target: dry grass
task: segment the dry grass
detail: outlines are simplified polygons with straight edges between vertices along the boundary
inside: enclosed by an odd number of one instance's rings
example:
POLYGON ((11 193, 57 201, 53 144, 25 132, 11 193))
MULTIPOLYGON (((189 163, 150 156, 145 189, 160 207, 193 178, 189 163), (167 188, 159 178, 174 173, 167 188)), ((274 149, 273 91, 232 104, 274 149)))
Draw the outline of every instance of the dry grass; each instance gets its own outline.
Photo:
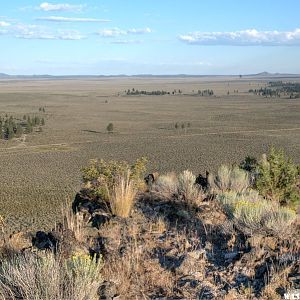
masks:
POLYGON ((77 214, 79 213, 74 214, 70 206, 67 201, 62 207, 63 225, 64 228, 71 230, 74 234, 76 239, 81 242, 85 241, 85 238, 83 232, 83 228, 85 227, 86 223, 82 214, 77 214))
POLYGON ((152 248, 149 248, 150 245, 154 246, 156 242, 147 240, 147 245, 139 245, 136 240, 133 239, 127 246, 126 254, 122 256, 116 255, 110 256, 107 260, 103 269, 103 279, 111 281, 118 285, 118 291, 122 298, 123 299, 149 299, 149 295, 158 291, 160 291, 165 295, 171 296, 174 295, 173 289, 174 289, 176 279, 171 271, 165 270, 160 264, 158 258, 153 258, 151 254, 152 248))
POLYGON ((125 218, 129 216, 133 206, 135 198, 137 194, 137 190, 135 186, 133 181, 130 178, 130 174, 129 171, 126 175, 118 178, 116 184, 113 186, 111 196, 110 194, 109 201, 112 214, 121 217, 125 218))

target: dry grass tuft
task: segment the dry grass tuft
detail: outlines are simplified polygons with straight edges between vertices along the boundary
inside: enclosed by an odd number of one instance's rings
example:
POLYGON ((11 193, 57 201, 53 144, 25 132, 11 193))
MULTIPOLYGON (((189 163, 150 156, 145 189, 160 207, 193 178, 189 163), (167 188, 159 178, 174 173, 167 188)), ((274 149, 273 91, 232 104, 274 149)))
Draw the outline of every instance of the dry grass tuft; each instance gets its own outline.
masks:
POLYGON ((63 224, 63 228, 71 230, 74 234, 76 239, 81 242, 85 241, 84 233, 83 232, 83 228, 85 227, 86 223, 82 215, 80 214, 74 214, 72 210, 68 204, 68 202, 67 202, 63 204, 62 208, 63 224))
POLYGON ((128 171, 127 174, 118 178, 115 185, 113 186, 111 195, 110 195, 109 199, 111 211, 114 215, 125 218, 129 216, 131 211, 134 204, 134 201, 137 194, 137 190, 132 179, 130 179, 130 174, 128 171))

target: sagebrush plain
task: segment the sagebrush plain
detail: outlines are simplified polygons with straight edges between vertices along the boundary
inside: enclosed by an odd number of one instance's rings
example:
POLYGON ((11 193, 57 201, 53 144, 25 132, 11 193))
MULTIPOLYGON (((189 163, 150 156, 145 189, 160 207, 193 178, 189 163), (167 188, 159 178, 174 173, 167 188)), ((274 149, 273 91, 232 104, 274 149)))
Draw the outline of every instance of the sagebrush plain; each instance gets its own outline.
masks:
MULTIPOLYGON (((0 177, 2 183, 0 193, 1 209, 0 213, 6 221, 10 230, 45 229, 50 228, 60 215, 61 204, 67 199, 72 200, 80 188, 81 168, 87 165, 90 159, 97 158, 132 161, 145 155, 149 161, 148 170, 161 172, 191 170, 196 174, 203 173, 207 170, 214 171, 223 163, 229 164, 238 163, 247 155, 258 157, 273 145, 283 150, 299 164, 300 140, 300 99, 278 98, 267 98, 249 93, 249 89, 265 87, 272 78, 264 77, 210 77, 148 77, 77 78, 4 80, 0 81, 0 115, 10 114, 22 118, 23 114, 40 115, 39 106, 46 109, 42 114, 46 121, 42 132, 38 132, 8 141, 0 140, 0 177), (145 95, 126 95, 125 91, 134 89, 152 91, 161 90, 170 91, 170 95, 153 96, 145 95), (213 89, 214 96, 198 96, 197 90, 213 89), (106 128, 109 123, 113 123, 114 129, 112 133, 108 133, 106 128), (172 95, 173 90, 182 92, 172 95)), ((298 83, 300 78, 292 78, 298 83)))

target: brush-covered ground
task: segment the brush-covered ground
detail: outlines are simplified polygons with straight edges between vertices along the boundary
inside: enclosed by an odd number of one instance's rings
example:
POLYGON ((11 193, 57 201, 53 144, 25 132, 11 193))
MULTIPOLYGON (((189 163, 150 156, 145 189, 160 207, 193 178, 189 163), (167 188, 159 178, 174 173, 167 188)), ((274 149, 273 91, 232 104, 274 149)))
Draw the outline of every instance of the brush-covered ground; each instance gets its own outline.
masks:
POLYGON ((238 165, 227 166, 223 165, 216 172, 197 177, 190 171, 163 174, 153 173, 146 176, 146 160, 142 158, 131 164, 121 161, 93 160, 82 171, 82 186, 72 203, 66 203, 62 211, 63 220, 50 231, 19 232, 9 236, 5 234, 5 223, 3 227, 0 267, 0 298, 7 299, 44 300, 125 299, 282 299, 300 287, 300 226, 298 210, 300 201, 299 182, 300 168, 284 155, 282 151, 272 149, 258 160, 248 157, 238 165))
MULTIPOLYGON (((267 98, 249 93, 249 89, 257 89, 264 88, 272 78, 201 77, 197 78, 105 78, 45 80, 0 80, 0 116, 12 115, 22 119, 23 115, 41 115, 46 121, 42 132, 34 132, 21 138, 8 141, 0 140, 0 175, 1 179, 0 198, 0 213, 5 219, 11 232, 28 229, 51 229, 54 220, 59 221, 60 205, 66 198, 73 199, 80 186, 80 169, 87 164, 89 159, 97 158, 133 161, 138 157, 147 156, 150 162, 149 171, 167 172, 171 170, 179 172, 187 168, 196 174, 203 173, 207 170, 216 171, 221 164, 239 163, 246 155, 258 155, 267 151, 270 145, 283 148, 290 157, 299 163, 300 141, 300 99, 276 98, 267 98), (149 91, 163 90, 171 92, 170 95, 126 95, 125 91, 132 88, 149 91), (214 96, 198 96, 197 90, 214 90, 214 96), (114 134, 107 134, 106 127, 111 121, 114 125, 114 134), (182 123, 191 123, 189 127, 181 128, 182 123), (39 113, 39 107, 45 108, 45 112, 39 113), (176 88, 177 94, 171 95, 176 88), (177 122, 179 127, 175 128, 177 122)), ((300 81, 296 77, 292 81, 300 81)), ((292 79, 279 79, 288 81, 292 79)))

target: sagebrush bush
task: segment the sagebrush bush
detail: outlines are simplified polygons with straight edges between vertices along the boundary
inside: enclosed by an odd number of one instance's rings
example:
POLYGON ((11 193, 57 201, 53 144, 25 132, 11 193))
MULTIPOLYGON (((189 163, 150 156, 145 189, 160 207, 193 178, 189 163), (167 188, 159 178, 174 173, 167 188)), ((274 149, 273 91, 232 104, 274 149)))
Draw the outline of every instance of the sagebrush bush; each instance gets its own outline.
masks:
POLYGON ((161 175, 156 179, 151 188, 151 192, 159 196, 167 199, 171 199, 178 194, 178 179, 175 173, 170 173, 165 175, 161 175))
POLYGON ((296 213, 292 210, 280 206, 276 203, 263 199, 258 193, 257 191, 250 190, 244 193, 239 193, 232 191, 220 193, 216 199, 222 204, 225 212, 230 220, 232 220, 239 229, 247 234, 258 233, 264 233, 281 234, 287 232, 288 228, 296 218, 296 213))
POLYGON ((232 190, 238 192, 244 192, 250 185, 248 172, 241 169, 237 166, 231 167, 225 166, 227 165, 223 165, 217 170, 217 176, 209 175, 208 179, 208 183, 211 191, 217 193, 232 190))
POLYGON ((268 156, 264 154, 258 165, 258 170, 259 174, 256 182, 256 186, 259 191, 264 197, 268 199, 273 200, 281 204, 286 204, 290 205, 294 207, 300 204, 300 197, 299 190, 297 187, 297 183, 299 179, 299 169, 290 159, 285 157, 284 151, 272 148, 268 156))
POLYGON ((179 174, 178 179, 178 193, 179 197, 180 197, 189 204, 199 204, 203 199, 203 193, 199 186, 199 185, 196 184, 196 177, 191 171, 187 170, 186 170, 179 174))
POLYGON ((147 159, 143 157, 143 158, 137 160, 133 165, 129 165, 126 161, 109 161, 107 162, 103 160, 91 160, 88 167, 82 169, 82 178, 86 188, 91 191, 94 195, 99 196, 103 200, 108 201, 113 188, 120 177, 124 177, 130 171, 130 178, 134 184, 138 188, 142 188, 144 184, 143 176, 146 170, 147 159))
POLYGON ((43 256, 39 256, 34 253, 21 254, 8 258, 2 260, 0 266, 0 296, 3 299, 19 299, 30 300, 34 299, 41 300, 55 300, 59 299, 64 300, 74 300, 97 299, 97 290, 102 281, 100 272, 103 265, 101 260, 92 259, 88 256, 80 257, 82 256, 74 257, 66 261, 50 252, 46 252, 43 256))

